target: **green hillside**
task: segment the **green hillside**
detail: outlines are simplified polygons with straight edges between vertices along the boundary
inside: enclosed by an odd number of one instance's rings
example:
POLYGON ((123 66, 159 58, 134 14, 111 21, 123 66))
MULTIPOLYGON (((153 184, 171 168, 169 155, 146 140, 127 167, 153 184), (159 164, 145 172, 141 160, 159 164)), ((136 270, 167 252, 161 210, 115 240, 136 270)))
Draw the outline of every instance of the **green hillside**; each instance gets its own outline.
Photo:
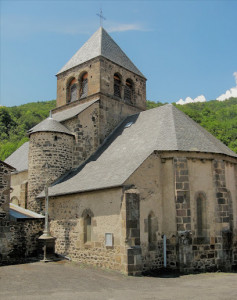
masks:
MULTIPOLYGON (((4 160, 13 152, 25 142, 29 139, 26 134, 27 131, 49 115, 49 111, 56 106, 55 99, 50 101, 30 103, 18 106, 10 107, 0 107, 0 159, 4 160)), ((230 148, 237 153, 237 98, 231 98, 231 99, 221 102, 215 100, 202 103, 195 103, 183 105, 178 105, 174 104, 177 108, 181 110, 215 136, 230 148)), ((164 105, 164 103, 151 101, 147 101, 147 109, 149 109, 164 105)))
POLYGON ((0 107, 0 159, 4 160, 19 147, 29 139, 26 134, 28 130, 44 119, 49 116, 49 111, 56 107, 56 100, 51 101, 37 102, 11 107, 0 107))

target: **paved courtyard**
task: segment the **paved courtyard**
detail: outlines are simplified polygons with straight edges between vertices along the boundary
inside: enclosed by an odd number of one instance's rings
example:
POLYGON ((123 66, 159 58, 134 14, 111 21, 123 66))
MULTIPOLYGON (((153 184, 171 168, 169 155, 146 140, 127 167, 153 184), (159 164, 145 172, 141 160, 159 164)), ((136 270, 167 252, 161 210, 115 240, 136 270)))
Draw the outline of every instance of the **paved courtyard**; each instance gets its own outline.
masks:
POLYGON ((39 262, 19 265, 0 267, 0 300, 6 300, 11 299, 38 300, 51 299, 49 300, 86 299, 104 299, 102 300, 113 299, 159 299, 166 300, 170 299, 181 300, 195 300, 199 299, 204 300, 237 300, 237 273, 209 273, 194 275, 188 275, 177 277, 128 277, 114 271, 97 269, 92 267, 84 266, 73 262, 61 261, 62 262, 44 263, 39 262))

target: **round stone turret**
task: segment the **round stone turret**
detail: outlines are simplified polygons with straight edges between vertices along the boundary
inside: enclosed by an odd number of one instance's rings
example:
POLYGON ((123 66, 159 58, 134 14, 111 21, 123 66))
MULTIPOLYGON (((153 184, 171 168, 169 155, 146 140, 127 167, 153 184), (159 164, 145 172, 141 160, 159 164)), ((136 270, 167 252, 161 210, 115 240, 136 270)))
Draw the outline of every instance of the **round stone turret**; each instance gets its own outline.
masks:
POLYGON ((72 168, 72 156, 73 152, 74 136, 65 126, 53 119, 50 114, 50 117, 46 119, 31 129, 28 133, 30 137, 29 148, 28 190, 28 209, 38 212, 42 211, 41 204, 36 198, 36 197, 44 188, 47 182, 49 184, 68 171, 72 168))

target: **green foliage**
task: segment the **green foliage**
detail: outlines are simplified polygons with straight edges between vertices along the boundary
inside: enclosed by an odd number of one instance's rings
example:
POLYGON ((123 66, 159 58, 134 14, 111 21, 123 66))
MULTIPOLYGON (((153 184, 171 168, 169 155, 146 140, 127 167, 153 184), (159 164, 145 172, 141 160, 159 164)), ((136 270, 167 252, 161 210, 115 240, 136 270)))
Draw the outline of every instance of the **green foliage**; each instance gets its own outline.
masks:
MULTIPOLYGON (((28 130, 37 124, 48 116, 51 109, 55 108, 56 104, 55 100, 50 101, 33 103, 29 103, 24 105, 11 107, 0 107, 0 159, 3 160, 6 158, 19 147, 29 139, 26 135, 28 130)), ((184 105, 174 105, 202 126, 231 149, 237 153, 237 98, 231 98, 231 99, 221 102, 215 100, 201 103, 192 103, 184 105)), ((147 100, 147 109, 150 109, 164 105, 164 103, 151 101, 147 100)))
POLYGON ((19 106, 9 107, 0 107, 0 159, 3 160, 5 159, 18 148, 29 139, 26 135, 28 130, 37 124, 48 116, 51 109, 55 108, 56 104, 56 100, 51 101, 39 102, 34 103, 30 103, 19 106))
POLYGON ((163 105, 167 103, 156 102, 148 100, 146 102, 146 108, 147 110, 150 109, 158 107, 163 105))

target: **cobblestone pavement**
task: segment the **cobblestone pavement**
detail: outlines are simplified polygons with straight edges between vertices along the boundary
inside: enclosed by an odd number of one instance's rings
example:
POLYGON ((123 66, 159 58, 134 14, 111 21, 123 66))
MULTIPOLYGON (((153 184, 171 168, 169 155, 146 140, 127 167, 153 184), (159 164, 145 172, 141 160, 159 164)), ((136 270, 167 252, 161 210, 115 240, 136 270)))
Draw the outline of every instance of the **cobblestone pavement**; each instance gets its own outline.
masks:
POLYGON ((168 300, 172 299, 179 300, 195 300, 199 299, 204 300, 237 300, 237 273, 207 273, 195 275, 186 275, 178 277, 131 277, 125 276, 117 272, 108 270, 102 270, 86 266, 71 262, 61 261, 62 262, 44 263, 40 262, 18 265, 0 267, 0 300, 14 299, 21 300, 40 300, 48 299, 52 300, 97 299, 109 300, 116 299, 143 299, 147 300, 156 299, 168 300))

